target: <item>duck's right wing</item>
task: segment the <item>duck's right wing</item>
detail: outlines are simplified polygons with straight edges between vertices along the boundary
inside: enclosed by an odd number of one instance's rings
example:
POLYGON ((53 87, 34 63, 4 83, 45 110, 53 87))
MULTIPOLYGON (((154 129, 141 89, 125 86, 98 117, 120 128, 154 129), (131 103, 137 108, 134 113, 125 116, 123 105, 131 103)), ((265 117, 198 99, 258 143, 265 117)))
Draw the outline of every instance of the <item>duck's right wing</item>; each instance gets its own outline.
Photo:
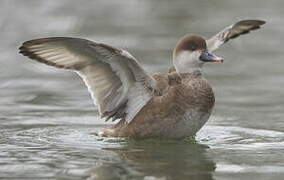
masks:
POLYGON ((54 37, 50 38, 46 38, 33 40, 25 42, 20 48, 20 53, 33 59, 46 64, 60 68, 74 70, 82 77, 98 107, 100 115, 109 119, 123 119, 127 122, 130 122, 135 116, 146 104, 154 95, 153 93, 156 89, 156 82, 154 78, 146 73, 134 57, 124 50, 115 48, 108 45, 89 41, 84 39, 64 37, 54 37))
POLYGON ((259 29, 261 25, 265 24, 265 21, 259 20, 243 20, 227 27, 212 37, 206 41, 208 50, 210 52, 212 52, 216 50, 222 45, 231 39, 238 37, 240 35, 246 34, 253 30, 259 29))

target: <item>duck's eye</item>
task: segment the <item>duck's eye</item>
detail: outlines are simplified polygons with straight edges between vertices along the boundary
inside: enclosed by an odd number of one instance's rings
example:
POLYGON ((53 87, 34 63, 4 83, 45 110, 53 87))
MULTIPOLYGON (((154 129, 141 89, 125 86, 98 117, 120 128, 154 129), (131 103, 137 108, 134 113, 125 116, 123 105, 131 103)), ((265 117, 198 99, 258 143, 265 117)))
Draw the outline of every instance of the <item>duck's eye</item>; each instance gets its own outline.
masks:
POLYGON ((192 46, 191 45, 190 50, 193 51, 197 50, 196 46, 192 46))

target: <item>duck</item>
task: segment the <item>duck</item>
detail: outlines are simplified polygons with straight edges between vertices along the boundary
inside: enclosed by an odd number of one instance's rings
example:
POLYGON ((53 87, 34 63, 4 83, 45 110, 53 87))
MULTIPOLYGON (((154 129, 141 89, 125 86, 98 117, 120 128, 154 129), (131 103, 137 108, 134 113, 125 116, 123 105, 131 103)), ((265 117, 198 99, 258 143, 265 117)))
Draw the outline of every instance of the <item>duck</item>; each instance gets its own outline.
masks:
POLYGON ((52 37, 36 39, 27 41, 22 44, 19 49, 21 54, 44 64, 58 68, 74 71, 83 79, 99 112, 101 119, 116 121, 116 123, 99 131, 98 135, 104 137, 162 138, 182 138, 195 136, 208 120, 212 112, 215 102, 214 93, 210 84, 203 76, 202 72, 202 68, 205 63, 212 62, 223 62, 224 58, 214 55, 213 52, 230 40, 254 30, 258 29, 266 22, 262 20, 241 20, 225 28, 212 37, 208 39, 196 34, 187 34, 178 41, 173 51, 173 66, 169 68, 168 72, 155 73, 151 74, 147 73, 138 60, 127 51, 123 49, 114 47, 110 45, 79 38, 69 37, 52 37))

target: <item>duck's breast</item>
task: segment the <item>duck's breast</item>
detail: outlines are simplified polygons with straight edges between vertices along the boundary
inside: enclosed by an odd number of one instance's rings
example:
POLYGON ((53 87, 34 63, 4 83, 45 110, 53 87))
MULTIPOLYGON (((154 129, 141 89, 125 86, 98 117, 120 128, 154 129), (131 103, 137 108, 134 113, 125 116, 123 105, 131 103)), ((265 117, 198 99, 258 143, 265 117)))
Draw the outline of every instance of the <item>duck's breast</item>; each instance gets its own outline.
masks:
POLYGON ((195 134, 205 124, 209 118, 215 102, 214 94, 211 87, 205 79, 200 77, 196 78, 192 78, 184 79, 180 85, 174 86, 169 89, 169 97, 165 96, 164 98, 166 102, 171 107, 167 110, 171 113, 164 120, 172 122, 171 129, 167 130, 167 135, 170 136, 176 137, 191 136, 195 134))
POLYGON ((211 86, 202 78, 184 78, 180 84, 176 84, 172 86, 168 86, 162 96, 158 96, 154 98, 140 111, 132 122, 128 126, 127 133, 135 136, 144 137, 150 136, 167 137, 171 137, 176 138, 194 135, 205 123, 208 119, 214 105, 214 96, 211 86))

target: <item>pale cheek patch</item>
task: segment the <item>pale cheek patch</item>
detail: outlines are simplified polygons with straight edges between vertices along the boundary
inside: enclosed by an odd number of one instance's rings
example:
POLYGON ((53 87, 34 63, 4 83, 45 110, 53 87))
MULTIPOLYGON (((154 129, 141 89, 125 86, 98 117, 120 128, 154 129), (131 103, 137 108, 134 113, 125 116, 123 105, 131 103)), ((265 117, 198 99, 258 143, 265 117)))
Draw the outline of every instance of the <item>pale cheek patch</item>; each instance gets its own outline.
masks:
POLYGON ((177 72, 182 73, 190 73, 196 70, 202 69, 201 68, 203 63, 199 60, 199 58, 201 54, 201 52, 199 51, 189 52, 191 51, 183 51, 179 53, 174 60, 174 65, 177 71, 177 72))

